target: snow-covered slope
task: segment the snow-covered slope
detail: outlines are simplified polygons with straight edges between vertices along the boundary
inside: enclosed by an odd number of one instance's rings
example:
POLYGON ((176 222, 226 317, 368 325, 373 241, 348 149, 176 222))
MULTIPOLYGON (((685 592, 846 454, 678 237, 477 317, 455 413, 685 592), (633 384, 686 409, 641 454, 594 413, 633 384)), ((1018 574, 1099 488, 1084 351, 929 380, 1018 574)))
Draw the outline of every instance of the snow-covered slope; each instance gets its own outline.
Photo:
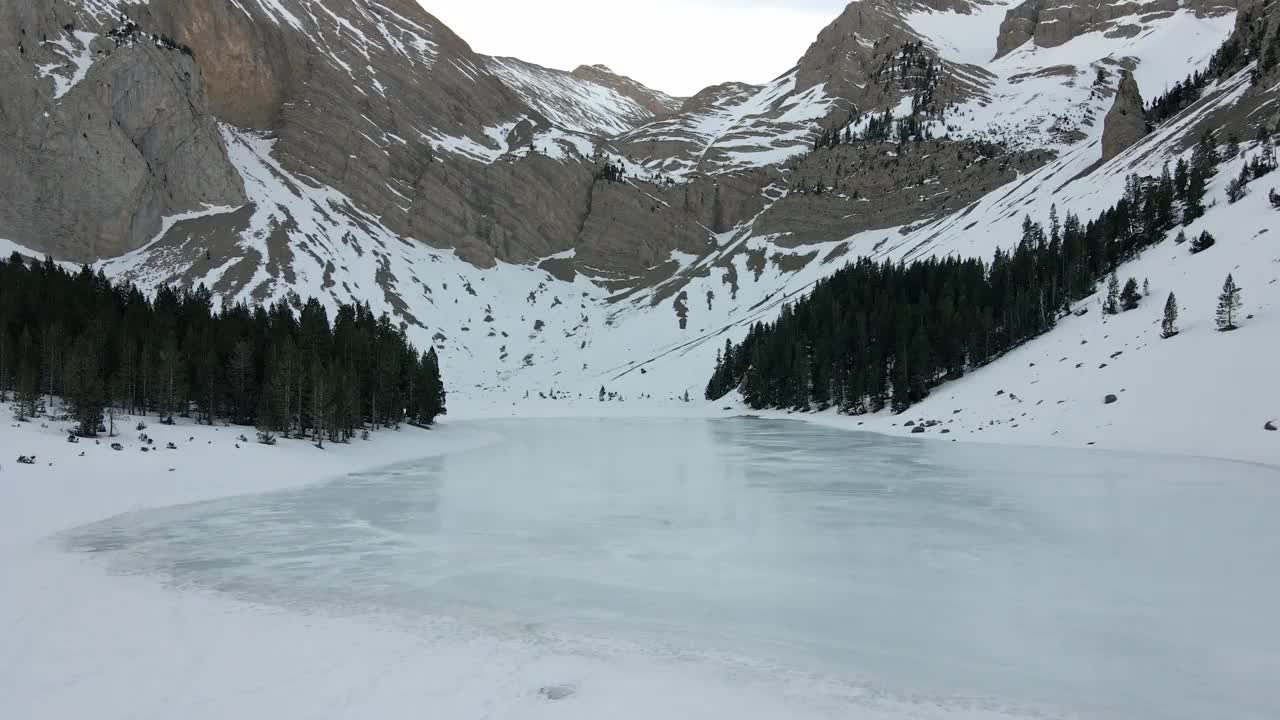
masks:
POLYGON ((807 149, 818 122, 828 115, 833 102, 819 85, 797 94, 795 73, 789 73, 761 88, 736 83, 709 88, 687 102, 681 112, 669 118, 657 120, 619 138, 618 149, 650 172, 681 179, 691 171, 712 172, 779 164, 807 149))
MULTIPOLYGON (((547 394, 594 397, 602 384, 630 399, 699 396, 718 349, 857 255, 905 261, 936 254, 986 257, 1017 240, 1024 215, 1044 221, 1052 207, 1089 219, 1118 200, 1129 173, 1155 175, 1206 128, 1228 126, 1245 137, 1275 114, 1275 88, 1250 88, 1249 68, 1209 89, 1203 100, 1109 162, 1101 163, 1103 124, 1123 68, 1131 70, 1148 98, 1205 64, 1236 22, 1229 9, 1182 1, 1153 8, 1110 3, 1112 19, 1051 37, 1044 28, 1011 48, 1013 3, 887 2, 850 6, 796 66, 763 87, 732 83, 708 89, 681 103, 639 89, 601 69, 564 73, 515 60, 478 56, 440 25, 411 44, 403 12, 377 13, 365 0, 303 4, 281 0, 250 7, 281 28, 303 25, 306 42, 331 48, 319 61, 367 80, 356 123, 340 128, 354 143, 334 143, 339 123, 290 107, 284 129, 259 131, 223 122, 221 134, 228 160, 244 184, 245 204, 205 206, 166 219, 146 247, 99 262, 109 274, 144 285, 208 283, 227 301, 261 302, 299 293, 330 304, 360 299, 404 322, 415 344, 437 346, 459 400, 479 405, 547 394), (941 202, 973 191, 928 178, 883 198, 850 193, 887 165, 929 166, 932 151, 884 146, 866 163, 838 168, 822 151, 806 158, 816 132, 858 113, 909 113, 917 90, 895 64, 908 57, 938 65, 940 109, 927 117, 941 150, 965 157, 975 141, 1001 143, 1004 155, 967 161, 994 190, 957 206, 941 202), (460 113, 406 108, 423 86, 461 94, 470 104, 460 113), (866 221, 864 208, 894 201, 917 186, 922 208, 889 222, 866 221), (421 87, 389 59, 411 46, 433 53, 421 87), (620 183, 601 179, 604 159, 624 169, 620 183), (814 181, 840 191, 808 195, 814 181), (351 61, 367 51, 369 69, 351 61)), ((1139 262, 1159 293, 1185 276, 1187 317, 1211 310, 1190 300, 1221 281, 1225 264, 1269 268, 1264 186, 1237 206, 1221 202, 1228 166, 1210 191, 1221 201, 1201 223, 1251 228, 1248 242, 1219 244, 1223 267, 1207 256, 1191 259, 1160 245, 1139 262), (1169 267, 1150 266, 1164 252, 1169 267)), ((1031 438, 1082 438, 1097 416, 1083 400, 1031 438)), ((1264 329, 1271 277, 1239 277, 1264 329)), ((1122 354, 1158 362, 1183 340, 1148 344, 1122 354)), ((1012 364, 1003 360, 955 387, 966 388, 1012 364)), ((89 3, 101 12, 138 11, 144 5, 89 3)), ((1083 321, 1072 320, 1040 344, 1059 342, 1083 321)), ((1221 342, 1249 344, 1249 327, 1221 342)), ((1187 416, 1163 411, 1160 423, 1182 423, 1187 416)), ((1145 445, 1145 434, 1114 434, 1145 445)), ((1258 383, 1253 365, 1238 374, 1258 383)))

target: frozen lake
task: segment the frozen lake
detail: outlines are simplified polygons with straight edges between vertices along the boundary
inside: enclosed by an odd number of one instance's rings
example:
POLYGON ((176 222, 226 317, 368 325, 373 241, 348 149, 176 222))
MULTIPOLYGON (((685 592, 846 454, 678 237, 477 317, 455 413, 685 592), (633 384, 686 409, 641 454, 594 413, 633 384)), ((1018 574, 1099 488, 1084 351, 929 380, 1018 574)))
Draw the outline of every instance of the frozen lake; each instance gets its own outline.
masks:
POLYGON ((295 490, 127 514, 64 535, 73 549, 100 554, 113 570, 292 610, 406 625, 446 618, 481 633, 526 642, 530 638, 605 663, 618 656, 719 667, 752 686, 777 682, 780 696, 797 693, 797 677, 833 718, 870 705, 904 707, 901 717, 985 714, 1118 719, 1273 718, 1280 705, 1280 578, 1280 472, 1260 466, 1196 459, 913 441, 765 420, 542 420, 483 423, 507 438, 502 444, 295 490))

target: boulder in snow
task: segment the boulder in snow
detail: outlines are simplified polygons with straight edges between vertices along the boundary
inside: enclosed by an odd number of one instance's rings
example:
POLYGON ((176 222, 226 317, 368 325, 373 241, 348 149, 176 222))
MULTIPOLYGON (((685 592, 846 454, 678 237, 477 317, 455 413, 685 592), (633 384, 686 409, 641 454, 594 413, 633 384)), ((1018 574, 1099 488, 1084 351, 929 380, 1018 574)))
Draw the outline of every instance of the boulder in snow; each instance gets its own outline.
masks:
POLYGON ((539 695, 551 701, 558 701, 570 697, 576 693, 576 689, 573 685, 565 684, 557 685, 545 686, 539 689, 539 695))
POLYGON ((1107 394, 1103 402, 1108 405, 1118 402, 1118 396, 1114 394, 1107 394))

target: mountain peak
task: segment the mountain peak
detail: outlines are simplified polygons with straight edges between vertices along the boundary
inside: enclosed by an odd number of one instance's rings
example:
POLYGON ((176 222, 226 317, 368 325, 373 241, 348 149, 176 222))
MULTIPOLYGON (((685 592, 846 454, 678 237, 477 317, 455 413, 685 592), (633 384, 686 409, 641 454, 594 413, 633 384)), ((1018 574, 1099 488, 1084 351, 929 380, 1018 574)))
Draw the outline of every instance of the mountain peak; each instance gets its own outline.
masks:
POLYGON ((684 100, 651 88, 629 77, 619 74, 604 64, 579 65, 571 73, 574 77, 601 85, 629 98, 659 117, 671 114, 679 109, 684 100))

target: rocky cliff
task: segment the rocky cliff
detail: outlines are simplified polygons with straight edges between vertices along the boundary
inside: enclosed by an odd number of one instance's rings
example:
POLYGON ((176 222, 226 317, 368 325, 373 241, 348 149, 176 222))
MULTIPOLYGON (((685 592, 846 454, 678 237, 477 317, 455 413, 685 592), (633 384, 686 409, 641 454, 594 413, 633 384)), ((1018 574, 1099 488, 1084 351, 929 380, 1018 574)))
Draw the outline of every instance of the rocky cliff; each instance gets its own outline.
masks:
POLYGON ((1237 6, 1236 0, 1156 0, 1149 2, 1102 0, 1026 0, 1008 11, 999 31, 996 57, 1000 57, 1032 40, 1037 47, 1056 47, 1087 33, 1101 33, 1108 38, 1134 38, 1152 22, 1166 18, 1181 10, 1189 10, 1199 17, 1215 17, 1234 11, 1237 6))
MULTIPOLYGON (((854 254, 915 258, 1024 214, 1044 197, 1078 203, 1080 181, 1120 172, 1098 161, 1138 142, 1150 155, 1135 76, 1176 79, 1203 66, 1230 29, 1229 6, 1200 1, 1137 7, 1129 2, 873 0, 851 4, 822 31, 794 66, 764 84, 724 83, 681 100, 596 65, 565 71, 477 53, 413 0, 37 0, 0 5, 0 238, 71 261, 98 261, 106 272, 144 285, 205 283, 223 298, 261 302, 301 292, 332 301, 360 299, 392 314, 447 356, 498 363, 497 379, 562 359, 565 346, 588 352, 593 339, 616 327, 674 348, 762 314, 854 254), (1012 50, 1028 43, 1066 48, 1048 58, 1012 50), (1188 48, 1176 63, 1160 49, 1172 46, 1188 48), (1132 68, 1113 93, 1114 68, 1132 68)), ((1263 79, 1276 76, 1263 51, 1275 44, 1274 3, 1250 0, 1236 22, 1263 79)), ((1241 137, 1277 106, 1261 88, 1234 105, 1241 137)), ((991 248, 970 240, 947 251, 987 255, 991 248)))
POLYGON ((30 3, 0 3, 0 66, 7 69, 0 77, 0 157, 0 234, 32 242, 37 247, 62 257, 85 259, 119 254, 148 242, 161 228, 163 218, 207 206, 237 206, 245 201, 239 176, 227 159, 200 66, 176 45, 126 28, 88 22, 76 8, 62 2, 30 3))

